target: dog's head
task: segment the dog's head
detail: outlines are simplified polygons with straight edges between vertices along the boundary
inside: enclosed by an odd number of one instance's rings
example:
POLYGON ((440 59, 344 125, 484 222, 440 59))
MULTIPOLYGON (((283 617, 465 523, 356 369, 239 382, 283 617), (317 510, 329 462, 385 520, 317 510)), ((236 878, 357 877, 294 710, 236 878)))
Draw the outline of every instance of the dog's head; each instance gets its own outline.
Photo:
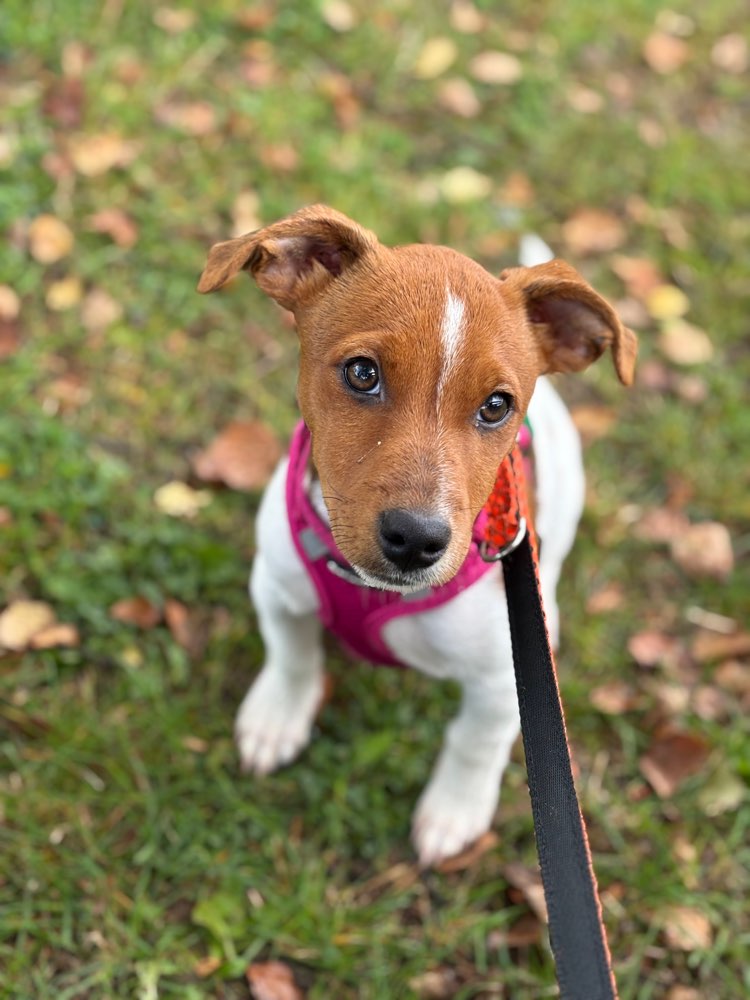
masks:
POLYGON ((266 293, 295 314, 301 347, 298 395, 302 415, 312 434, 313 457, 338 547, 369 584, 404 591, 444 583, 457 572, 469 548, 473 523, 492 489, 498 465, 511 448, 540 374, 582 370, 611 348, 617 373, 624 385, 632 382, 637 347, 635 335, 621 324, 614 311, 573 268, 558 259, 538 266, 510 268, 497 278, 466 257, 447 248, 425 245, 385 248, 374 234, 327 206, 312 206, 268 227, 212 247, 198 287, 202 293, 218 289, 241 270, 247 270, 266 293))

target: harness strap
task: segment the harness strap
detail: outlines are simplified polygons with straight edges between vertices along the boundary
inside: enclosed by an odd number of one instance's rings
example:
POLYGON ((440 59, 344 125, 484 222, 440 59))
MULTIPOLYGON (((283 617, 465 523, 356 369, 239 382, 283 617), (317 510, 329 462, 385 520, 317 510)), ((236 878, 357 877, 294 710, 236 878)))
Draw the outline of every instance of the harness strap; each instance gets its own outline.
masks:
MULTIPOLYGON (((502 556, 523 739, 538 855, 549 918, 549 933, 562 1000, 617 1000, 617 993, 586 832, 575 789, 563 711, 541 598, 536 543, 532 530, 520 531, 522 517, 528 522, 521 455, 516 446, 503 463, 498 478, 499 485, 491 500, 498 512, 504 503, 514 513, 520 541, 502 556)), ((489 544, 508 546, 508 540, 492 534, 492 525, 488 535, 489 544)))

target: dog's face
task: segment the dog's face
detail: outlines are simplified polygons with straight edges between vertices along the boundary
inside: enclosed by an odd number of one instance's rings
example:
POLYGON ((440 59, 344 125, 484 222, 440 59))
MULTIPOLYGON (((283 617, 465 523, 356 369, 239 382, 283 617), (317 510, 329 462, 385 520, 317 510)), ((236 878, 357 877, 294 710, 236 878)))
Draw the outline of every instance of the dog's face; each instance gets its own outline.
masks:
POLYGON ((473 523, 492 489, 498 465, 511 448, 540 373, 583 369, 610 346, 621 381, 631 382, 636 350, 635 336, 621 325, 613 311, 573 269, 559 261, 533 268, 513 268, 496 278, 468 258, 445 248, 419 245, 392 249, 382 246, 373 234, 331 209, 316 205, 253 234, 213 247, 199 287, 202 292, 218 288, 240 269, 248 269, 267 293, 295 313, 301 346, 298 394, 302 415, 312 434, 314 461, 336 541, 342 553, 368 584, 405 592, 445 583, 459 570, 469 548, 473 523))

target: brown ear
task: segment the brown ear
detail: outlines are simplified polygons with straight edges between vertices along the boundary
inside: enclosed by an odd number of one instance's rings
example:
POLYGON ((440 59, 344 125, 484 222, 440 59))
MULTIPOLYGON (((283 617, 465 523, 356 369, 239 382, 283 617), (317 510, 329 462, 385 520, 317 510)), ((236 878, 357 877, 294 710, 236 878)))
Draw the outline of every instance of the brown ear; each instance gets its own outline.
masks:
POLYGON ((547 365, 546 372, 566 372, 582 370, 600 357, 608 346, 612 349, 615 368, 620 381, 626 385, 632 384, 637 350, 637 336, 622 324, 614 310, 585 280, 573 267, 559 259, 532 267, 509 268, 500 275, 501 280, 517 287, 523 296, 525 308, 547 365))
POLYGON ((294 310, 308 301, 332 280, 378 244, 376 236, 342 214, 322 204, 302 209, 290 216, 265 228, 213 246, 198 285, 198 292, 207 293, 220 288, 241 270, 250 271, 260 288, 286 308, 294 310))

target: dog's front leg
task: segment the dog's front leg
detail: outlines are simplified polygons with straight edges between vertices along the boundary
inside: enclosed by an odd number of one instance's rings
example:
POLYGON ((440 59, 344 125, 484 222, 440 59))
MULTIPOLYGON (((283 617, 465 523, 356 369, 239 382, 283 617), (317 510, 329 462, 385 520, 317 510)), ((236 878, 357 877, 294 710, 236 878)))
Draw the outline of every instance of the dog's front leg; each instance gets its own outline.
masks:
POLYGON ((513 675, 489 678, 473 677, 463 681, 463 696, 460 711, 447 728, 443 745, 429 782, 421 796, 414 814, 413 838, 421 865, 432 865, 459 852, 490 828, 498 800, 503 773, 520 726, 513 675))

